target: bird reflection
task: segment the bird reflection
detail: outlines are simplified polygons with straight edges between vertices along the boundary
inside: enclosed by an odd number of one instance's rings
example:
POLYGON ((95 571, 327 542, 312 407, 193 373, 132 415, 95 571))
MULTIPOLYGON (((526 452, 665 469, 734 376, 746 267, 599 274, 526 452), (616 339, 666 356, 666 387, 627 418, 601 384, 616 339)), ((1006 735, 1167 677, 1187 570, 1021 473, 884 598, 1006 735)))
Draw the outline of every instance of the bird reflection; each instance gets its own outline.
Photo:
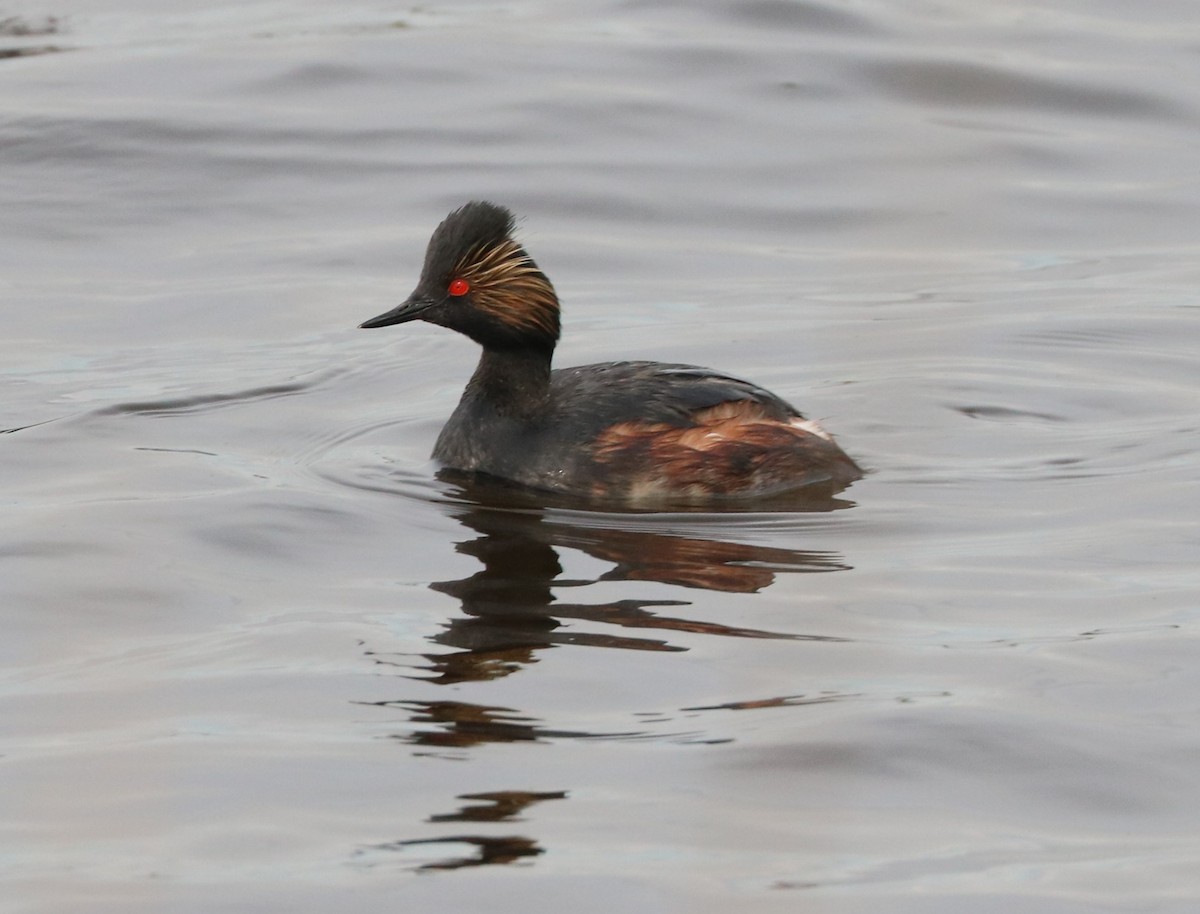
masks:
MULTIPOLYGON (((396 841, 370 846, 360 851, 359 856, 375 855, 379 852, 395 852, 426 846, 463 845, 474 853, 431 861, 415 866, 418 871, 451 870, 468 867, 514 863, 544 853, 544 849, 533 839, 522 836, 491 836, 468 834, 396 841)), ((458 799, 484 802, 460 806, 456 812, 430 816, 427 821, 436 824, 456 822, 479 823, 496 823, 521 821, 520 814, 529 807, 540 802, 567 798, 566 791, 534 792, 513 790, 458 795, 458 799)))
POLYGON ((427 863, 420 866, 418 870, 449 870, 467 867, 513 863, 523 858, 542 854, 544 850, 532 839, 516 836, 495 837, 474 835, 466 835, 432 839, 421 839, 397 842, 393 845, 396 849, 421 845, 464 844, 474 848, 478 854, 474 857, 464 856, 427 863))
POLYGON ((421 754, 439 754, 438 750, 462 749, 489 743, 533 742, 549 739, 636 739, 646 735, 641 731, 598 732, 546 727, 538 719, 521 715, 515 709, 452 701, 430 701, 398 700, 359 703, 382 708, 398 708, 410 713, 409 721, 417 727, 414 731, 396 737, 401 740, 433 751, 421 754))
MULTIPOLYGON (((393 666, 406 677, 434 686, 495 680, 532 667, 541 651, 565 645, 658 652, 680 652, 689 648, 673 639, 679 634, 833 642, 845 640, 827 634, 771 631, 695 618, 687 599, 578 599, 610 588, 584 588, 614 582, 736 594, 756 593, 771 585, 779 574, 840 571, 850 567, 835 553, 743 544, 721 538, 730 528, 708 519, 684 515, 653 518, 555 510, 553 506, 523 503, 512 498, 481 497, 474 490, 445 505, 469 534, 455 546, 457 552, 477 560, 481 567, 468 577, 431 583, 429 588, 457 599, 462 611, 428 639, 444 649, 414 656, 370 653, 375 664, 393 666), (565 548, 604 562, 606 570, 590 578, 565 577, 559 552, 565 548)), ((672 718, 639 720, 633 729, 604 732, 551 724, 516 708, 454 700, 433 700, 427 695, 361 703, 402 713, 405 724, 388 737, 414 747, 417 755, 455 759, 488 744, 536 743, 551 740, 658 740, 693 743, 726 742, 701 731, 664 733, 661 724, 672 718)), ((528 862, 545 850, 529 836, 467 834, 400 840, 363 849, 364 854, 457 846, 456 855, 414 865, 417 870, 432 871, 528 862)), ((427 819, 430 825, 465 822, 483 825, 511 821, 531 803, 567 797, 565 792, 500 791, 484 794, 462 794, 459 799, 479 801, 427 819)), ((788 696, 719 706, 730 710, 836 700, 824 694, 816 697, 788 696)), ((810 510, 832 510, 849 504, 829 499, 810 510)))
POLYGON ((461 806, 456 813, 438 814, 429 817, 428 821, 432 823, 453 822, 483 822, 520 821, 520 813, 533 804, 548 800, 563 799, 567 797, 566 791, 542 792, 518 791, 509 790, 458 795, 458 799, 485 802, 461 806))
MULTIPOLYGON (((623 599, 592 603, 564 600, 565 594, 599 582, 650 582, 730 593, 755 593, 770 585, 779 573, 826 572, 848 568, 835 553, 766 547, 669 532, 657 524, 597 525, 518 505, 469 503, 450 507, 464 527, 479 535, 459 542, 455 550, 478 560, 484 567, 467 578, 431 583, 430 588, 458 599, 464 612, 429 639, 454 651, 425 654, 422 679, 443 685, 505 677, 535 662, 538 650, 565 645, 669 652, 687 650, 684 646, 650 634, 679 632, 747 638, 806 640, 840 640, 827 635, 774 632, 685 617, 665 609, 690 606, 687 600, 623 599), (613 565, 593 581, 564 578, 557 548, 574 549, 613 565), (571 621, 595 623, 610 630, 583 630, 571 621)), ((411 667, 411 660, 394 661, 383 655, 373 655, 377 663, 411 667)), ((823 510, 847 504, 830 499, 823 510)))
MULTIPOLYGON (((729 593, 755 593, 769 586, 780 573, 834 572, 850 567, 834 552, 796 550, 732 542, 719 538, 725 528, 713 521, 689 524, 693 533, 675 532, 692 516, 685 514, 648 520, 640 516, 558 511, 542 502, 526 502, 524 494, 473 487, 458 491, 446 507, 474 536, 459 541, 455 551, 475 558, 483 567, 467 578, 430 583, 430 589, 457 598, 463 611, 428 640, 452 650, 419 655, 423 662, 413 663, 412 654, 399 657, 369 652, 375 663, 403 668, 407 676, 440 685, 496 680, 533 665, 540 650, 566 645, 664 652, 688 650, 669 638, 672 633, 787 640, 839 641, 835 636, 762 630, 684 616, 680 608, 692 605, 688 600, 631 598, 592 602, 563 599, 601 582, 646 582, 729 593), (559 549, 575 550, 610 564, 610 568, 593 579, 564 578, 559 549)), ((382 705, 410 707, 423 722, 441 721, 448 741, 490 739, 507 732, 512 740, 542 736, 535 725, 510 721, 507 710, 443 702, 378 702, 382 705)), ((831 511, 851 504, 828 497, 804 506, 807 511, 831 511)))

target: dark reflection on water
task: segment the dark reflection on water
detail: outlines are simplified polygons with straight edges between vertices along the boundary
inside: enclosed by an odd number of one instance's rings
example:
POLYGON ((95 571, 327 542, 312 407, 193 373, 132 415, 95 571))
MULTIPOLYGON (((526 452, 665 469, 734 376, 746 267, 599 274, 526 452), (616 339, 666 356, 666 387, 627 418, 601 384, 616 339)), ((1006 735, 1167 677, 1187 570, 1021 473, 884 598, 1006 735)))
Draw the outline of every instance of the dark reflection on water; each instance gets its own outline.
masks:
MULTIPOLYGON (((464 845, 474 852, 469 855, 442 858, 413 865, 417 871, 451 870, 467 867, 515 863, 545 852, 536 840, 523 836, 509 835, 503 836, 470 834, 445 836, 434 838, 401 840, 374 845, 362 849, 357 856, 361 858, 377 856, 381 853, 402 852, 427 846, 464 845)), ((426 821, 431 824, 460 823, 497 823, 523 821, 521 813, 537 803, 567 798, 567 791, 536 792, 512 790, 459 794, 458 799, 484 802, 461 805, 455 812, 430 815, 426 821)))
POLYGON ((89 415, 100 416, 144 415, 161 417, 193 413, 205 413, 228 407, 240 407, 260 401, 267 401, 304 394, 344 373, 335 369, 309 373, 304 379, 292 382, 266 385, 226 392, 162 398, 152 400, 132 402, 120 402, 94 410, 89 415))
POLYGON ((397 735, 397 739, 419 746, 438 749, 460 749, 490 743, 531 742, 550 739, 626 739, 647 738, 653 734, 639 731, 600 733, 540 726, 537 719, 521 715, 512 708, 486 706, 456 701, 419 701, 399 700, 363 703, 386 708, 401 708, 412 712, 410 722, 421 728, 436 727, 397 735))
POLYGON ((34 56, 58 52, 64 49, 54 46, 42 46, 38 47, 12 48, 0 48, 0 60, 34 56))
MULTIPOLYGON (((566 510, 541 504, 527 493, 468 484, 445 493, 440 505, 471 534, 457 543, 454 551, 477 559, 483 567, 466 578, 429 583, 429 588, 458 599, 464 615, 450 620, 428 640, 453 650, 414 657, 367 652, 380 668, 394 667, 402 677, 437 685, 493 680, 529 668, 544 650, 568 645, 682 653, 688 646, 653 637, 574 630, 573 624, 588 623, 634 630, 757 639, 834 642, 847 640, 826 634, 769 631, 685 616, 690 600, 625 599, 590 602, 561 599, 589 586, 613 583, 663 585, 735 594, 754 594, 770 586, 780 574, 841 571, 850 568, 837 553, 743 544, 725 539, 737 528, 734 515, 686 516, 688 533, 679 532, 679 518, 566 510), (560 550, 576 550, 610 565, 594 578, 565 577, 560 550)), ((397 698, 359 703, 406 714, 405 727, 389 737, 412 747, 416 756, 462 759, 461 753, 488 745, 571 740, 663 740, 692 745, 731 742, 696 730, 665 732, 659 728, 673 717, 659 713, 637 715, 639 727, 612 731, 556 726, 516 708, 454 700, 397 698)), ((545 851, 539 842, 530 836, 464 834, 399 840, 360 849, 360 860, 458 844, 468 852, 408 864, 421 872, 526 862, 545 851)), ((535 802, 566 798, 566 792, 499 791, 460 795, 460 799, 486 801, 428 817, 428 824, 510 821, 535 802)), ((859 694, 823 692, 677 709, 680 713, 784 707, 862 698, 859 694)), ((808 495, 810 510, 825 513, 850 503, 808 495)))
POLYGON ((0 434, 13 434, 44 425, 56 420, 45 420, 45 421, 33 423, 15 427, 0 429, 0 434))
POLYGON ((406 840, 377 845, 368 850, 375 851, 401 851, 409 848, 429 845, 460 844, 474 848, 477 855, 454 857, 421 864, 414 868, 421 871, 452 870, 467 867, 515 863, 525 858, 541 855, 544 851, 533 839, 517 836, 500 837, 473 835, 459 835, 440 838, 406 840))
POLYGON ((95 411, 97 415, 141 414, 163 416, 196 411, 208 411, 221 406, 236 406, 262 399, 271 399, 299 394, 310 388, 310 384, 283 384, 229 393, 183 397, 141 402, 121 403, 95 411))
MULTIPOLYGON (((723 540, 720 525, 710 525, 712 538, 682 535, 647 527, 600 525, 549 515, 544 511, 516 509, 509 505, 456 504, 449 511, 476 536, 459 542, 455 551, 478 559, 484 567, 468 578, 430 583, 430 588, 460 600, 464 615, 451 620, 430 641, 456 649, 453 653, 425 653, 422 680, 444 685, 505 677, 536 661, 538 650, 565 645, 675 652, 688 648, 660 638, 576 630, 569 622, 588 622, 628 629, 752 638, 822 641, 844 640, 827 634, 770 631, 658 612, 659 607, 688 607, 687 600, 625 599, 590 602, 562 600, 562 593, 604 582, 649 582, 730 593, 756 593, 769 586, 779 574, 846 570, 849 566, 833 553, 751 545, 723 540), (565 579, 557 548, 575 549, 613 565, 594 579, 565 579)), ((373 653, 377 663, 402 666, 408 663, 373 653)), ((840 505, 825 501, 819 507, 827 511, 840 505)), ((611 522, 620 515, 597 515, 611 522)))
MULTIPOLYGON (((663 607, 688 607, 691 601, 631 598, 590 602, 561 599, 565 592, 577 593, 588 586, 616 582, 662 584, 728 593, 756 593, 771 585, 779 574, 840 571, 850 568, 837 553, 752 545, 724 540, 730 529, 708 519, 698 527, 707 535, 681 534, 669 516, 648 519, 644 514, 566 513, 537 505, 535 495, 477 486, 457 490, 442 506, 475 536, 458 541, 455 551, 476 558, 484 567, 467 578, 433 582, 429 588, 460 600, 463 615, 446 622, 429 640, 452 651, 399 656, 368 650, 367 654, 380 668, 393 667, 404 677, 439 686, 498 679, 535 665, 540 651, 568 645, 672 653, 689 649, 664 638, 575 629, 578 622, 657 632, 795 641, 840 642, 847 640, 830 634, 772 631, 660 612, 663 607), (594 578, 564 578, 559 549, 575 549, 612 566, 594 578)), ((721 742, 694 732, 660 733, 640 729, 605 732, 549 726, 517 709, 458 701, 436 701, 399 698, 364 703, 407 711, 412 728, 394 737, 427 750, 458 750, 482 744, 564 739, 670 739, 682 742, 721 742)), ((827 511, 849 506, 846 501, 812 500, 812 510, 827 511)))
POLYGON ((429 823, 454 822, 479 822, 520 821, 519 816, 526 808, 541 801, 566 798, 566 791, 544 792, 512 791, 490 791, 484 792, 458 795, 458 799, 484 801, 483 805, 477 803, 460 807, 457 812, 446 814, 436 814, 429 817, 429 823))
POLYGON ((34 21, 15 16, 7 16, 0 20, 0 36, 9 37, 43 36, 59 33, 61 24, 57 17, 50 16, 38 21, 34 21))
POLYGON ((812 695, 801 695, 779 696, 763 699, 728 702, 716 705, 697 706, 681 709, 687 711, 732 710, 737 711, 819 704, 823 704, 862 697, 859 693, 842 693, 831 692, 812 695))
MULTIPOLYGON (((29 38, 34 37, 38 38, 57 34, 60 30, 60 21, 55 17, 46 17, 39 21, 31 20, 16 16, 7 16, 0 19, 0 40, 29 38)), ((0 46, 0 60, 13 59, 60 52, 67 49, 56 45, 26 44, 0 46)))

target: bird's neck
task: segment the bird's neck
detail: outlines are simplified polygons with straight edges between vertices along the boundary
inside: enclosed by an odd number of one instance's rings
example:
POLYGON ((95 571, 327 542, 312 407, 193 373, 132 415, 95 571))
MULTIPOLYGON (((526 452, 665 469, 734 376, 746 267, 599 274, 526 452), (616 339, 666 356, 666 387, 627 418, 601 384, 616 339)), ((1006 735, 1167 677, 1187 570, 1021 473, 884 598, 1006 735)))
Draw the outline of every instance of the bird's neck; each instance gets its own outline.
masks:
POLYGON ((493 411, 499 416, 512 419, 522 419, 534 414, 543 407, 549 397, 552 349, 495 349, 485 347, 478 365, 464 393, 464 401, 470 400, 493 411))

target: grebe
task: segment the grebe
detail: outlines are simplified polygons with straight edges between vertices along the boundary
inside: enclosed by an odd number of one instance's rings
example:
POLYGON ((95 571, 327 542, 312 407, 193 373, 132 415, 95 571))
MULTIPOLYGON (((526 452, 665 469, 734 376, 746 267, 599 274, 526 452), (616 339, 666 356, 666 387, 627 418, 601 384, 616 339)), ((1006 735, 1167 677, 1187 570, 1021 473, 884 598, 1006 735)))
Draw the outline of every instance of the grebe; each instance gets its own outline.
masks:
POLYGON ((612 362, 551 370, 551 359, 560 334, 560 306, 553 286, 513 236, 514 216, 507 208, 475 200, 450 213, 432 234, 417 287, 403 304, 360 325, 375 328, 419 319, 463 333, 482 347, 482 357, 458 405, 438 437, 432 456, 449 469, 481 474, 521 486, 594 500, 636 504, 679 500, 693 503, 772 495, 819 483, 839 490, 862 476, 862 471, 815 421, 807 419, 780 397, 751 383, 696 366, 645 361, 612 362))

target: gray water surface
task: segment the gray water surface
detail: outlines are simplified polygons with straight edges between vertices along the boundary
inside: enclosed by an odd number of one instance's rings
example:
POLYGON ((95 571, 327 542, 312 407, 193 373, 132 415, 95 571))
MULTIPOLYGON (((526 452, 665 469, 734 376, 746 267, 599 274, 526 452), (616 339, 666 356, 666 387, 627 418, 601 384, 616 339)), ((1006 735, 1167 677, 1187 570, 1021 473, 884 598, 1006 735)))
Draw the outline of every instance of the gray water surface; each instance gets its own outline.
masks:
POLYGON ((244 2, 188 11, 157 0, 77 0, 0 8, 0 505, 0 893, 15 912, 405 911, 502 912, 1193 912, 1200 901, 1199 537, 1200 331, 1200 12, 1193 3, 657 2, 366 3, 244 2), (412 289, 429 232, 450 208, 490 198, 522 214, 521 236, 565 302, 559 365, 638 357, 707 365, 759 381, 821 420, 872 473, 832 502, 762 504, 747 512, 631 514, 496 500, 438 479, 427 456, 478 356, 470 341, 427 325, 356 331, 412 289))

